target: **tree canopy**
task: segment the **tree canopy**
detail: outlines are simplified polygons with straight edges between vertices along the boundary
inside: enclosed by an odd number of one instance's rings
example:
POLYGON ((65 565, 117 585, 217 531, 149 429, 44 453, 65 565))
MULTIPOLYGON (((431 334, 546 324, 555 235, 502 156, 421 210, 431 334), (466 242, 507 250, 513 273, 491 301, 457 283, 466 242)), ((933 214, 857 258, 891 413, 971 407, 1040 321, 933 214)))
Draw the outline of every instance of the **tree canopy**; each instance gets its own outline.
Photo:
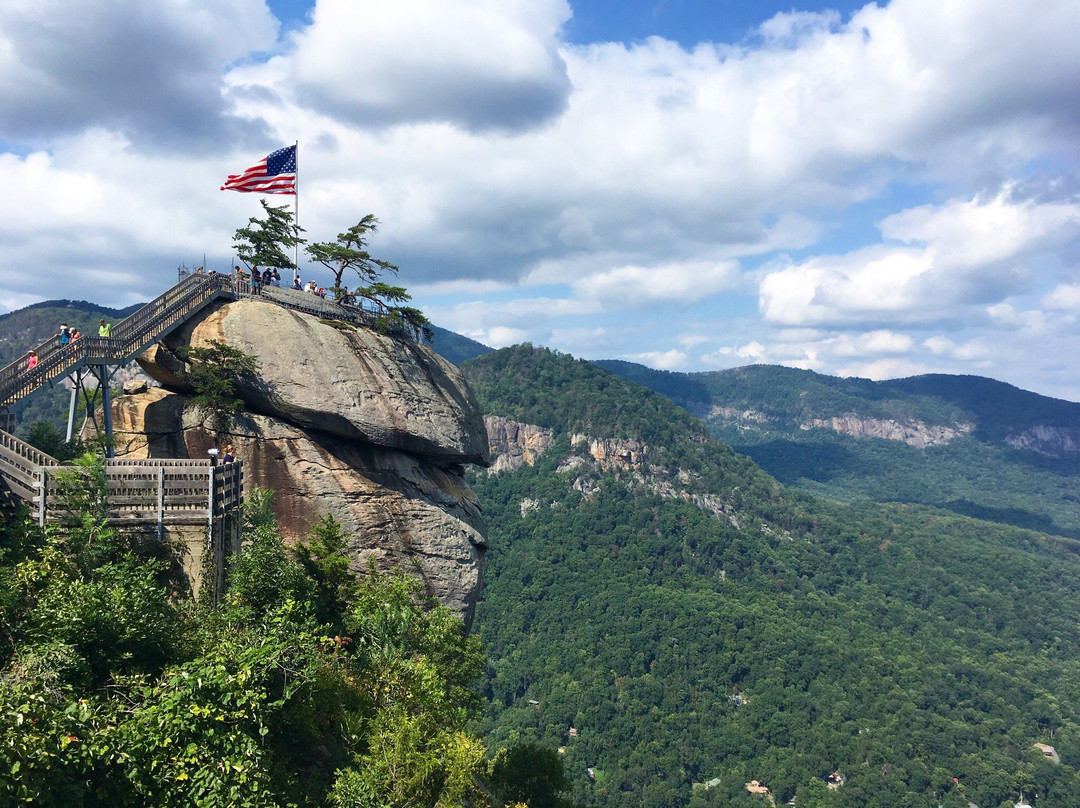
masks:
POLYGON ((25 519, 9 519, 0 524, 0 803, 46 806, 338 806, 369 807, 486 805, 479 779, 487 772, 483 745, 466 728, 482 702, 477 687, 485 663, 481 644, 466 635, 460 618, 423 597, 415 578, 371 571, 359 578, 346 571, 340 527, 325 517, 302 550, 288 550, 278 536, 267 497, 255 493, 248 513, 244 553, 232 559, 227 596, 216 610, 183 598, 165 547, 120 534, 91 513, 77 525, 40 531, 25 519))
POLYGON ((475 359, 463 367, 484 412, 550 428, 553 443, 530 467, 470 477, 489 524, 489 566, 475 624, 489 646, 484 736, 492 748, 525 741, 561 748, 574 800, 607 808, 649 806, 749 808, 768 804, 745 789, 752 779, 768 785, 776 802, 827 808, 923 808, 1014 803, 1022 791, 1047 808, 1080 805, 1080 721, 1073 706, 1080 700, 1080 633, 1073 613, 1080 590, 1080 563, 1074 542, 927 508, 863 503, 840 505, 786 487, 705 434, 705 425, 665 399, 577 359, 520 345, 475 359), (638 467, 601 466, 589 447, 599 440, 636 440, 645 459, 638 467), (1050 761, 1035 743, 1054 745, 1062 762, 1050 761), (825 780, 839 771, 845 783, 831 790, 825 780))
POLYGON ((306 242, 301 235, 304 231, 296 222, 293 212, 287 208, 270 205, 264 198, 259 201, 265 214, 263 218, 251 217, 246 227, 238 228, 235 233, 233 246, 238 257, 253 271, 260 267, 265 267, 292 270, 296 269, 296 263, 288 251, 306 242))

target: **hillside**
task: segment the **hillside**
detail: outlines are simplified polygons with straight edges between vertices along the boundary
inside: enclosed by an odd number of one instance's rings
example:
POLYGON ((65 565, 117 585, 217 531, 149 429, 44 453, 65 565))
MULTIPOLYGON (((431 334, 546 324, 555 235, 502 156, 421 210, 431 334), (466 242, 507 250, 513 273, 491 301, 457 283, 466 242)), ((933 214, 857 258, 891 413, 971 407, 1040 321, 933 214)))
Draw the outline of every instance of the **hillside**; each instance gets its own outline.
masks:
POLYGON ((871 808, 1011 805, 1022 791, 1042 806, 1080 805, 1080 724, 1072 707, 1080 693, 1080 631, 1074 618, 1080 568, 1072 543, 918 506, 827 503, 780 484, 707 434, 706 425, 665 399, 585 362, 524 345, 477 358, 463 368, 496 433, 532 436, 531 464, 471 478, 489 522, 489 573, 476 624, 489 646, 488 696, 484 731, 491 745, 526 739, 561 748, 579 802, 604 806, 762 806, 744 785, 756 779, 770 788, 777 804, 871 808), (1054 764, 1032 744, 1055 746, 1062 763, 1054 764), (824 780, 839 771, 844 786, 830 791, 824 780))
POLYGON ((444 358, 456 365, 493 351, 493 349, 476 341, 446 329, 431 325, 432 338, 429 344, 432 349, 444 358))
POLYGON ((920 503, 1022 527, 1080 538, 1080 502, 1075 492, 1075 480, 1080 471, 1080 404, 1049 398, 986 378, 937 374, 878 382, 830 377, 808 371, 772 366, 756 366, 690 375, 656 370, 625 362, 611 361, 596 364, 664 395, 707 421, 711 434, 751 457, 778 480, 836 499, 920 503))

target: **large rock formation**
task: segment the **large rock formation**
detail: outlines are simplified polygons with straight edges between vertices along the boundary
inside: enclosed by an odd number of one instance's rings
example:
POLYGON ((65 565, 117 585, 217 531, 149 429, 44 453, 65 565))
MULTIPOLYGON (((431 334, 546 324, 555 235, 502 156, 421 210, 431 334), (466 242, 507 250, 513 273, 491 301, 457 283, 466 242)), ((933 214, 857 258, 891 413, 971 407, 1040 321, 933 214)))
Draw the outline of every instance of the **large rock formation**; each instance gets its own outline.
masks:
POLYGON ((483 581, 485 538, 478 502, 463 479, 462 463, 488 465, 487 438, 479 411, 458 369, 424 347, 342 323, 325 321, 258 300, 222 304, 178 330, 138 359, 146 372, 164 386, 117 398, 112 412, 119 453, 145 457, 203 457, 215 443, 232 442, 245 465, 245 487, 255 485, 274 492, 274 507, 283 534, 294 539, 304 537, 322 514, 330 514, 345 527, 358 570, 374 559, 380 567, 398 566, 421 577, 430 593, 470 621, 483 581), (212 340, 223 342, 258 358, 258 378, 241 389, 248 413, 234 418, 226 434, 214 435, 206 414, 189 403, 193 389, 178 348, 208 344, 212 340))
POLYGON ((484 419, 492 462, 489 472, 513 471, 525 465, 533 465, 538 457, 550 447, 554 436, 550 429, 534 425, 521 423, 500 416, 486 415, 484 419))

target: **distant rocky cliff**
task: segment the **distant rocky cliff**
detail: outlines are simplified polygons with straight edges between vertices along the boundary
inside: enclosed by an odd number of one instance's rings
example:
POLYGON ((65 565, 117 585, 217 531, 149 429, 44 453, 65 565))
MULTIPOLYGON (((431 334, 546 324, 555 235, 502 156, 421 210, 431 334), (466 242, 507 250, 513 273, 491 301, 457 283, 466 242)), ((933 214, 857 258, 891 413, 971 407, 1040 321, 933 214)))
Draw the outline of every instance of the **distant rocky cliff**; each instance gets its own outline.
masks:
POLYGON ((346 530, 357 570, 373 558, 380 567, 398 566, 418 576, 433 596, 471 620, 483 580, 485 532, 477 500, 463 478, 463 464, 489 464, 485 428, 474 399, 456 368, 426 348, 339 322, 326 321, 259 301, 239 301, 224 304, 186 325, 138 359, 141 365, 162 387, 115 399, 113 413, 119 455, 162 457, 204 457, 216 440, 205 415, 189 403, 193 390, 177 349, 218 340, 258 358, 259 378, 241 391, 247 409, 216 442, 232 442, 245 465, 245 483, 273 491, 275 511, 283 534, 294 539, 304 537, 322 514, 331 514, 346 530))
MULTIPOLYGON (((599 492, 599 476, 613 472, 627 484, 665 499, 674 499, 692 503, 715 516, 738 526, 738 521, 731 508, 717 495, 692 490, 700 479, 700 474, 681 468, 670 469, 650 462, 652 453, 648 445, 636 439, 599 438, 573 432, 570 436, 571 453, 560 458, 556 473, 568 475, 570 488, 579 491, 589 500, 599 492)), ((484 420, 488 431, 492 464, 488 472, 494 474, 516 470, 526 465, 533 465, 554 443, 554 430, 536 425, 518 422, 501 416, 485 415, 484 420)), ((543 506, 540 501, 525 497, 520 504, 522 516, 543 506)))
POLYGON ((813 418, 799 425, 801 429, 823 428, 854 437, 872 437, 903 442, 918 449, 947 444, 958 437, 970 433, 974 428, 973 424, 963 423, 952 425, 930 425, 914 419, 904 420, 862 417, 852 414, 825 418, 813 418))

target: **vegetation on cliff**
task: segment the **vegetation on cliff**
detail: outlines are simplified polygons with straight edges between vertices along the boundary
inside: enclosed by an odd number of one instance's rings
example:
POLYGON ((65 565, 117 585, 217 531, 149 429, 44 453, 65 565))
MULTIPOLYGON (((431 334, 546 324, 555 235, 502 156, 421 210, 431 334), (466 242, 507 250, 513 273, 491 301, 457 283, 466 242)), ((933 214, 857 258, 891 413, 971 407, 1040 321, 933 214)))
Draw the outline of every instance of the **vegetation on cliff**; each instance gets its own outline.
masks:
POLYGON ((745 784, 759 779, 780 805, 794 797, 799 808, 921 808, 1013 805, 1021 792, 1041 805, 1068 808, 1080 802, 1080 635, 1075 618, 1080 566, 1071 542, 916 506, 829 503, 780 485, 730 449, 704 436, 706 426, 662 398, 587 363, 524 345, 478 358, 464 368, 485 411, 552 428, 555 443, 535 464, 516 471, 471 477, 489 523, 488 577, 475 624, 490 648, 483 732, 490 745, 527 742, 560 748, 577 800, 601 806, 761 806, 745 784), (638 441, 649 446, 644 463, 605 471, 573 433, 638 441), (1061 763, 1046 757, 1035 743, 1055 746, 1061 763), (710 509, 694 503, 696 493, 713 493, 710 509), (825 782, 837 772, 845 782, 834 790, 825 782))
POLYGON ((336 299, 368 300, 381 315, 375 326, 389 330, 404 324, 429 340, 433 337, 428 319, 418 308, 402 305, 412 299, 406 288, 386 283, 383 277, 398 274, 400 268, 391 262, 373 257, 367 249, 369 237, 377 231, 378 221, 373 214, 367 214, 357 223, 338 235, 334 241, 307 243, 292 211, 261 200, 264 217, 250 217, 247 226, 236 230, 233 244, 238 256, 252 272, 259 273, 260 267, 291 271, 298 267, 288 253, 303 244, 305 253, 315 262, 324 265, 334 276, 333 292, 336 299), (344 280, 350 270, 360 284, 349 289, 344 280))
POLYGON ((420 597, 415 579, 372 572, 357 580, 342 554, 346 540, 333 520, 322 519, 307 545, 294 552, 285 548, 277 534, 266 496, 257 493, 248 514, 244 553, 232 560, 229 592, 216 610, 185 599, 172 573, 167 547, 133 541, 112 530, 89 510, 78 526, 39 532, 29 521, 8 519, 0 527, 0 803, 71 806, 397 806, 487 804, 478 776, 487 776, 484 748, 465 726, 482 705, 477 686, 485 659, 479 641, 465 636, 460 618, 420 597))

